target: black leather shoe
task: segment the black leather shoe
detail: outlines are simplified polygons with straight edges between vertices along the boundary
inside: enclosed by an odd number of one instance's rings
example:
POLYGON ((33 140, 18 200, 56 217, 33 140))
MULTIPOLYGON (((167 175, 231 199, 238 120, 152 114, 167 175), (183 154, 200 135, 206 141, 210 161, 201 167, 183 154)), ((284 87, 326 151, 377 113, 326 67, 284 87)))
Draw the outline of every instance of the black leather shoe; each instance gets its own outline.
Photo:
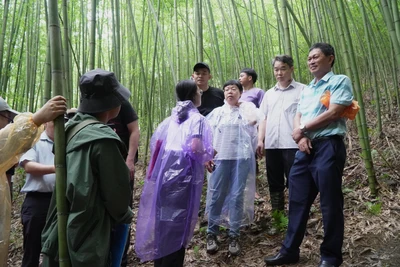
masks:
POLYGON ((336 266, 328 262, 323 260, 324 261, 321 261, 318 267, 334 267, 336 266))
POLYGON ((270 257, 265 257, 264 260, 267 266, 273 266, 280 265, 297 263, 299 260, 299 256, 286 255, 284 254, 279 253, 274 256, 270 257))

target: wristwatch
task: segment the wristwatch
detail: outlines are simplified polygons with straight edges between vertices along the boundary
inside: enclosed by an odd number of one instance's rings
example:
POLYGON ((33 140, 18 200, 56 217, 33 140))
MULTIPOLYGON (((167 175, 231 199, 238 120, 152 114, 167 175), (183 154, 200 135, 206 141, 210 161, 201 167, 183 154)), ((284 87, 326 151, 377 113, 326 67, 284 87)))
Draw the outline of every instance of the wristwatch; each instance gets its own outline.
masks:
POLYGON ((302 123, 302 125, 301 123, 299 128, 303 134, 307 131, 306 125, 302 123))

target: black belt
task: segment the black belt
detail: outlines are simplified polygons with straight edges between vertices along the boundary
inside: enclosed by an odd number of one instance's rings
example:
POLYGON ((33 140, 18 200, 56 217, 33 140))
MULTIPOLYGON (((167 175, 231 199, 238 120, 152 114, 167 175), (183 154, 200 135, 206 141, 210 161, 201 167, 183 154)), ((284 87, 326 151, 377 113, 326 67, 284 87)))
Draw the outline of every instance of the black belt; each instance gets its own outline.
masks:
POLYGON ((26 195, 30 197, 46 197, 51 198, 52 194, 52 192, 41 192, 33 191, 31 192, 27 192, 26 195))
POLYGON ((340 135, 332 135, 330 136, 323 136, 312 139, 311 141, 313 144, 318 143, 323 141, 332 140, 332 139, 337 140, 343 141, 344 137, 340 135))

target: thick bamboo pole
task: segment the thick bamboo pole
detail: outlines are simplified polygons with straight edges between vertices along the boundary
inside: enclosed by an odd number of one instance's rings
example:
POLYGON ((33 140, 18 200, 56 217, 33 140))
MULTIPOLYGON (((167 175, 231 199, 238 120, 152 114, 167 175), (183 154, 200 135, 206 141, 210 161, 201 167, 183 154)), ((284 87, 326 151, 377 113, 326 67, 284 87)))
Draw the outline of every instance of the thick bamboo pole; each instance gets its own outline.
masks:
MULTIPOLYGON (((65 196, 66 188, 66 148, 65 139, 64 120, 63 116, 60 116, 54 121, 55 125, 55 156, 56 178, 56 192, 57 211, 58 223, 58 239, 59 261, 59 265, 62 267, 71 267, 68 250, 66 230, 68 214, 68 210, 67 201, 65 196)), ((51 50, 52 87, 53 89, 54 95, 61 95, 63 86, 62 58, 61 55, 61 36, 60 25, 58 17, 58 0, 48 0, 49 30, 49 35, 51 50)))

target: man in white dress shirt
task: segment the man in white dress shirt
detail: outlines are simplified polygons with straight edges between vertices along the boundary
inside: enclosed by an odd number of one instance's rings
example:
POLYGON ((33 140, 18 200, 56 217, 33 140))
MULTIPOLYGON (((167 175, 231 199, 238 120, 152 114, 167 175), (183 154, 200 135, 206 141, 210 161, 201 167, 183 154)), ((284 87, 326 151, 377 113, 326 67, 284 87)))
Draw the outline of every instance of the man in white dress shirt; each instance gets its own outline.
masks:
MULTIPOLYGON (((294 81, 292 75, 294 70, 292 57, 285 55, 281 55, 275 57, 272 63, 274 71, 274 75, 277 80, 277 84, 266 92, 260 107, 265 116, 265 120, 260 123, 257 150, 257 154, 262 158, 265 149, 267 177, 269 187, 272 212, 284 210, 284 194, 285 186, 288 187, 288 183, 285 184, 285 175, 287 179, 294 160, 295 154, 298 149, 298 145, 294 141, 292 137, 293 123, 299 100, 300 94, 305 85, 294 81)), ((277 234, 277 228, 271 227, 267 233, 273 235, 277 234)))
POLYGON ((22 263, 22 267, 35 266, 39 266, 39 261, 41 249, 41 234, 46 222, 46 218, 51 198, 55 185, 55 172, 53 148, 54 132, 54 123, 51 121, 46 124, 46 129, 41 135, 39 141, 28 151, 20 158, 20 165, 26 170, 26 181, 21 192, 26 194, 21 210, 21 219, 23 226, 23 235, 24 239, 23 244, 24 253, 22 263))

